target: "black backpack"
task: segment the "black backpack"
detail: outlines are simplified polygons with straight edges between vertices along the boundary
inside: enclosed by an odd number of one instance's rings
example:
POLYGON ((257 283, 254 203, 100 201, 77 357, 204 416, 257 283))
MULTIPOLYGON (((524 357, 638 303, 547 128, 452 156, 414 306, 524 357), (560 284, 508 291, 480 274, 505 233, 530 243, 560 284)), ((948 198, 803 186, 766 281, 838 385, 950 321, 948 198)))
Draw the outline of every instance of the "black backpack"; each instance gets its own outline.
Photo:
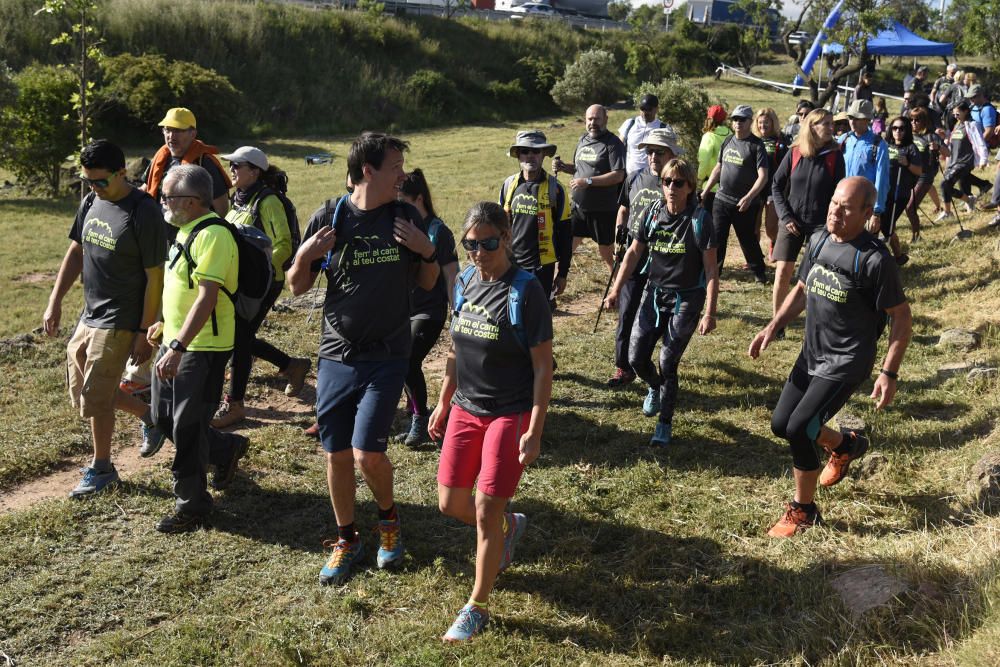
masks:
POLYGON ((251 216, 253 226, 260 230, 264 231, 259 209, 261 202, 269 196, 273 195, 277 197, 284 207, 292 244, 290 256, 282 263, 282 270, 289 270, 294 261, 296 253, 301 243, 301 235, 297 213, 295 206, 287 196, 287 174, 279 172, 273 180, 273 187, 265 185, 258 194, 252 203, 251 216))

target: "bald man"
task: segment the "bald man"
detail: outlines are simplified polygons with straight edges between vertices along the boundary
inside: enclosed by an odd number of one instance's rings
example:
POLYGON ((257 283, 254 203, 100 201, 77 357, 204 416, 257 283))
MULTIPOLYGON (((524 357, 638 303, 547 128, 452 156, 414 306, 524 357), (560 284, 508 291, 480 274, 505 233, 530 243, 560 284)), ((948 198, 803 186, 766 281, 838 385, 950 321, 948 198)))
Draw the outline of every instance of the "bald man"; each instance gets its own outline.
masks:
POLYGON ((773 341, 777 332, 806 310, 804 345, 780 396, 772 417, 772 432, 790 443, 794 467, 795 495, 781 519, 768 531, 771 537, 791 537, 822 521, 814 500, 817 483, 829 487, 841 482, 851 462, 866 454, 868 440, 857 433, 836 431, 823 424, 840 410, 861 384, 869 379, 876 359, 877 342, 889 322, 888 349, 870 397, 876 401, 876 410, 886 407, 896 394, 898 373, 911 333, 912 317, 900 280, 898 267, 884 244, 865 229, 865 222, 871 217, 877 196, 874 186, 864 177, 851 177, 840 181, 829 205, 825 228, 814 232, 796 284, 770 323, 753 339, 748 352, 754 360, 773 341), (817 444, 831 456, 821 473, 817 444))
POLYGON ((554 171, 574 174, 570 182, 572 203, 573 249, 577 249, 584 238, 592 238, 597 242, 600 255, 611 271, 613 267, 613 245, 620 187, 625 178, 626 170, 626 149, 621 140, 607 129, 608 117, 606 109, 600 105, 592 105, 586 110, 585 119, 587 131, 579 140, 573 163, 566 163, 557 157, 552 162, 554 171))

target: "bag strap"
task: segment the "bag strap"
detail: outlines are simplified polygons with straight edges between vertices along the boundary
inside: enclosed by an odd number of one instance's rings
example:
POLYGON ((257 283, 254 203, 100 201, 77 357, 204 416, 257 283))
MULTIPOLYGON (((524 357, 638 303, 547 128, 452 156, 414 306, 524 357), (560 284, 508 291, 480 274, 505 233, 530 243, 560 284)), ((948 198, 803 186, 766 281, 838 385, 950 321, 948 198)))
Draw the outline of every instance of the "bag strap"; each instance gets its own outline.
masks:
POLYGON ((471 278, 475 269, 475 264, 470 264, 465 267, 456 280, 454 288, 454 312, 457 316, 465 302, 464 291, 467 284, 471 278))

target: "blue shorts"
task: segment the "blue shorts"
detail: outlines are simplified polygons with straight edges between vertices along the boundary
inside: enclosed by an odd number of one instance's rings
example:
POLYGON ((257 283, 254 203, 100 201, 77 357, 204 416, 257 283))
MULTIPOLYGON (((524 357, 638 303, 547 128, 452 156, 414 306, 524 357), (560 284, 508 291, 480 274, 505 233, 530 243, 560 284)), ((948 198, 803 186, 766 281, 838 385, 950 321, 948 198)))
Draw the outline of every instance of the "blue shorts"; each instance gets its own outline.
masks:
POLYGON ((369 452, 385 452, 394 414, 401 396, 408 366, 408 360, 341 362, 320 358, 318 363, 316 412, 320 440, 325 451, 331 453, 353 448, 369 452))

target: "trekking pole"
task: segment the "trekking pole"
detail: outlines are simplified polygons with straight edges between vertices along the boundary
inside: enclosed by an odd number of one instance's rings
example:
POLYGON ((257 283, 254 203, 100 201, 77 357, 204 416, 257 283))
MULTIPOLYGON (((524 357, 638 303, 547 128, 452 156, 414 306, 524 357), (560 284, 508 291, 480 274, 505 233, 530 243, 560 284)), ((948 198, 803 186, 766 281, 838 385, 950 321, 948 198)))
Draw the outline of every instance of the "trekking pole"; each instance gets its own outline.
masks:
POLYGON ((959 208, 957 204, 953 206, 953 212, 960 229, 960 231, 956 233, 954 239, 961 240, 965 240, 971 238, 974 233, 970 230, 966 230, 963 225, 958 210, 959 208))
POLYGON ((607 297, 611 286, 624 255, 627 248, 625 244, 620 243, 616 252, 615 259, 603 295, 600 302, 597 315, 592 333, 596 335, 598 327, 604 308, 604 301, 607 297))

